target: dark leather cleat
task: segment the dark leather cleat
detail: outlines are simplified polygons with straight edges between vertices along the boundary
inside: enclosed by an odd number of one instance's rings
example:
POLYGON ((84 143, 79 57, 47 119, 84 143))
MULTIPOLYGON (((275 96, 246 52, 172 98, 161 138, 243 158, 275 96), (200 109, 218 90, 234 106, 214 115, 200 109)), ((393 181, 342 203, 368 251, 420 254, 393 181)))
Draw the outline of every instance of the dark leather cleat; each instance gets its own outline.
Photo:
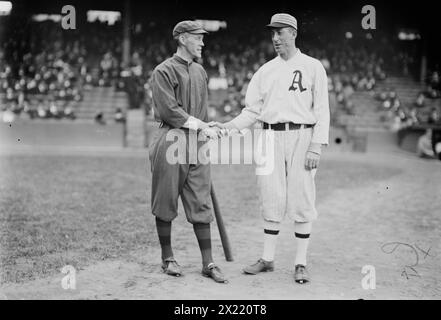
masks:
POLYGON ((261 259, 259 259, 256 263, 246 267, 243 270, 244 273, 254 275, 261 272, 270 272, 274 271, 274 261, 268 261, 261 259))
POLYGON ((178 264, 174 258, 171 257, 164 260, 163 260, 162 264, 162 268, 163 272, 169 275, 178 277, 182 275, 182 273, 178 264))
POLYGON ((228 281, 221 271, 220 268, 213 263, 210 263, 208 266, 204 267, 203 266, 202 272, 201 272, 203 276, 211 278, 216 282, 221 283, 228 283, 228 281))
POLYGON ((295 272, 294 276, 295 282, 299 283, 300 284, 304 284, 310 282, 310 277, 305 265, 300 265, 300 264, 295 266, 295 272))

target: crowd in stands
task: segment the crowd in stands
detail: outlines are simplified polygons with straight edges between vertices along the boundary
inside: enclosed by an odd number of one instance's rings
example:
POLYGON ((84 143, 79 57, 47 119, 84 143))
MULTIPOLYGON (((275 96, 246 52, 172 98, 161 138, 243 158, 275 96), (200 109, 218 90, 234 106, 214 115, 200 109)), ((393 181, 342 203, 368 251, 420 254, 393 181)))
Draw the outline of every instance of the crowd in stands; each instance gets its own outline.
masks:
POLYGON ((78 103, 82 101, 84 92, 91 89, 95 86, 118 86, 115 82, 119 77, 118 61, 114 57, 110 48, 114 48, 118 40, 111 36, 111 30, 103 31, 107 26, 100 24, 90 24, 90 35, 80 35, 76 33, 64 35, 61 28, 53 22, 29 22, 24 24, 17 23, 9 26, 10 30, 14 29, 0 46, 0 110, 3 120, 9 121, 19 116, 34 119, 77 119, 76 110, 78 103))
MULTIPOLYGON (((35 22, 21 23, 11 27, 18 30, 0 44, 0 99, 2 103, 1 111, 16 115, 22 114, 32 118, 76 119, 76 107, 86 92, 96 86, 110 86, 128 93, 130 108, 144 108, 147 114, 151 112, 152 104, 150 77, 155 66, 173 54, 176 45, 170 35, 172 27, 168 21, 159 21, 146 24, 135 24, 132 30, 132 49, 129 65, 122 65, 122 26, 120 22, 113 26, 97 22, 88 24, 86 29, 63 31, 58 24, 50 22, 39 23, 35 22)), ((349 38, 343 33, 319 36, 313 32, 298 35, 298 44, 303 52, 319 59, 327 70, 329 83, 330 100, 335 105, 335 109, 347 114, 354 114, 353 93, 357 91, 374 92, 378 83, 387 78, 387 71, 394 67, 408 73, 413 60, 409 55, 396 49, 393 42, 384 35, 376 35, 374 39, 363 34, 349 38)), ((263 28, 258 31, 253 21, 246 22, 233 20, 227 29, 211 33, 205 42, 202 61, 210 80, 223 79, 224 92, 216 108, 211 108, 210 117, 227 120, 237 115, 244 106, 245 92, 253 73, 264 63, 275 56, 269 32, 263 28)), ((385 109, 392 110, 403 122, 412 123, 420 121, 418 111, 426 99, 438 98, 440 94, 439 73, 433 72, 429 79, 426 92, 417 97, 415 107, 404 109, 394 91, 378 93, 377 97, 385 109)), ((124 122, 124 111, 115 109, 115 121, 124 122)), ((94 119, 101 124, 103 115, 98 113, 94 119)))
POLYGON ((438 71, 432 71, 430 75, 426 82, 426 89, 424 93, 424 95, 428 97, 430 99, 437 99, 441 98, 441 84, 438 71))
POLYGON ((375 98, 381 103, 381 109, 388 111, 388 118, 393 120, 392 127, 394 131, 407 127, 420 125, 424 124, 435 125, 441 124, 441 120, 439 116, 440 110, 438 106, 432 104, 433 101, 441 98, 439 91, 439 77, 437 72, 433 72, 430 76, 427 82, 426 90, 419 92, 412 103, 405 104, 401 101, 399 96, 393 89, 389 89, 375 93, 375 98))
POLYGON ((73 71, 70 65, 55 55, 42 53, 36 56, 26 55, 23 59, 23 64, 17 71, 15 76, 11 67, 7 64, 0 72, 0 83, 3 101, 2 106, 3 112, 7 109, 15 114, 26 113, 31 118, 39 117, 42 118, 60 118, 64 117, 71 118, 75 117, 72 107, 72 103, 81 100, 81 92, 79 88, 78 80, 73 71))

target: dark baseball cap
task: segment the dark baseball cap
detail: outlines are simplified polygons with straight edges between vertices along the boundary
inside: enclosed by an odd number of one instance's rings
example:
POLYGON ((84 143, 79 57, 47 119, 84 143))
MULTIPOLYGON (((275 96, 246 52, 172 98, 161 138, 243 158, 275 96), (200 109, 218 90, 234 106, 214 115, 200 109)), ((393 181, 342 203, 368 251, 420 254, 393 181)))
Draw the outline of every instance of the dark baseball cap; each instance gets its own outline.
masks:
POLYGON ((194 34, 207 34, 208 32, 204 30, 201 24, 195 21, 192 21, 189 20, 180 22, 174 27, 173 32, 173 38, 176 38, 181 34, 186 32, 194 34))
POLYGON ((297 20, 292 16, 288 14, 284 13, 280 13, 272 16, 271 19, 270 24, 267 25, 268 28, 275 28, 292 27, 296 29, 297 31, 297 20))

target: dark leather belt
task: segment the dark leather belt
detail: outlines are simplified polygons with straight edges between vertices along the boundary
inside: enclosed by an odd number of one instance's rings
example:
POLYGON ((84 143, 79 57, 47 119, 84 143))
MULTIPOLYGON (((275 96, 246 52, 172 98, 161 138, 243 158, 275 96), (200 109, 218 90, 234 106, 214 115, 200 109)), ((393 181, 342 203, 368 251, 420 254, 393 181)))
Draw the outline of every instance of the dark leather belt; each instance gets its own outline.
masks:
POLYGON ((315 125, 311 124, 300 124, 289 122, 283 123, 269 124, 265 122, 263 122, 263 129, 269 129, 277 131, 296 130, 303 128, 311 128, 315 125))

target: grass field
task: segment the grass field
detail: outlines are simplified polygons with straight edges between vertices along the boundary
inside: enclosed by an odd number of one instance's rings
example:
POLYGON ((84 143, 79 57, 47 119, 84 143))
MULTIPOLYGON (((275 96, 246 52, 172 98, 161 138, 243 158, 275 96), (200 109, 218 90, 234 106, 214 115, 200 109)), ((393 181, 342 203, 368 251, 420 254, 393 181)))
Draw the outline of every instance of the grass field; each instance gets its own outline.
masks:
MULTIPOLYGON (((146 215, 150 215, 150 176, 148 160, 141 158, 113 157, 48 156, 11 156, 2 158, 0 169, 3 173, 0 179, 1 193, 0 201, 1 237, 2 252, 1 257, 2 282, 27 280, 57 272, 63 266, 69 264, 79 268, 96 261, 112 258, 124 258, 132 251, 157 244, 156 231, 153 225, 147 223, 146 215)), ((214 181, 224 214, 244 217, 256 214, 258 209, 256 193, 253 184, 254 175, 252 167, 237 165, 229 166, 213 166, 214 181)), ((383 170, 349 163, 332 161, 325 164, 318 180, 318 198, 322 199, 335 189, 350 188, 396 174, 397 171, 383 170)))
MULTIPOLYGON (((150 176, 148 159, 142 155, 126 156, 36 155, 0 155, 0 268, 2 284, 22 283, 59 274, 62 267, 69 264, 80 270, 104 261, 139 261, 139 253, 152 252, 150 248, 158 248, 156 231, 150 211, 150 176)), ((340 206, 354 202, 353 191, 357 189, 366 189, 379 183, 391 181, 406 174, 406 167, 390 163, 380 165, 364 161, 362 157, 346 160, 342 157, 331 157, 323 160, 317 176, 318 202, 329 205, 329 212, 337 211, 332 206, 337 200, 340 206), (337 193, 341 198, 334 199, 337 193)), ((213 179, 223 215, 236 246, 243 239, 244 246, 247 240, 237 231, 244 227, 255 226, 259 218, 254 172, 252 166, 236 165, 213 165, 213 179)), ((195 239, 181 211, 180 216, 174 224, 173 239, 177 251, 196 245, 195 239)), ((346 218, 359 212, 352 206, 326 222, 327 232, 332 232, 334 228, 351 229, 347 225, 363 217, 346 218)), ((439 200, 436 191, 427 194, 428 198, 437 201, 429 208, 441 208, 439 200)), ((148 262, 155 266, 160 258, 156 256, 148 256, 148 262)), ((322 242, 331 245, 321 233, 322 238, 317 240, 317 245, 322 242)), ((373 228, 380 221, 376 212, 373 222, 373 228)), ((404 200, 404 208, 397 202, 396 206, 404 210, 409 207, 404 200)), ((256 229, 256 241, 260 241, 260 230, 256 229)), ((371 202, 372 210, 378 210, 377 204, 371 202)), ((368 237, 360 242, 373 240, 368 237)), ((369 210, 364 203, 363 211, 369 210)))

